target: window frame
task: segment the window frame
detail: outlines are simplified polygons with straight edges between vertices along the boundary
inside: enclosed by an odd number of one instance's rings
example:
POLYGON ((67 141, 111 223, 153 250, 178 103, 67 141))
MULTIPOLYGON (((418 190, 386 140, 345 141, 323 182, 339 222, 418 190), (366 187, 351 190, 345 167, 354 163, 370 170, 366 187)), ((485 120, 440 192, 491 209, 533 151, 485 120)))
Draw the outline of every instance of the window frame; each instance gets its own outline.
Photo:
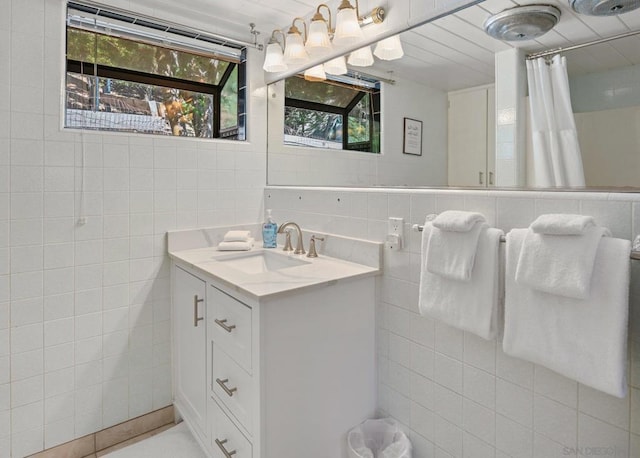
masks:
MULTIPOLYGON (((365 152, 371 154, 380 154, 380 140, 381 132, 378 133, 378 149, 374 150, 376 134, 376 125, 380 126, 380 100, 381 94, 379 81, 373 88, 348 84, 349 88, 359 92, 344 108, 338 106, 298 99, 291 97, 284 97, 284 111, 288 107, 340 115, 342 119, 342 150, 365 152), (371 102, 369 105, 369 141, 366 142, 352 143, 360 147, 355 148, 349 144, 348 121, 350 112, 367 96, 371 96, 371 102)), ((328 80, 321 83, 327 84, 348 85, 338 81, 328 80)), ((300 75, 295 75, 288 78, 294 78, 301 77, 300 75)), ((309 81, 308 84, 314 84, 314 82, 309 81)))
MULTIPOLYGON (((188 52, 227 62, 227 67, 217 85, 152 73, 115 67, 107 65, 81 61, 68 58, 68 30, 73 29, 106 36, 120 37, 118 33, 112 34, 73 25, 70 20, 71 11, 85 13, 109 21, 120 21, 125 18, 124 24, 136 24, 136 28, 147 27, 151 33, 162 29, 162 25, 137 19, 133 17, 98 9, 75 2, 67 2, 67 8, 65 34, 65 80, 69 73, 98 78, 112 79, 167 88, 194 92, 213 96, 212 132, 210 137, 191 137, 202 139, 229 139, 246 141, 247 115, 246 111, 246 47, 232 46, 228 49, 235 51, 239 57, 235 58, 226 56, 215 49, 192 49, 181 42, 179 38, 186 37, 195 41, 197 35, 204 45, 214 43, 220 48, 213 38, 190 32, 188 28, 182 29, 173 28, 165 32, 175 36, 174 42, 160 44, 134 37, 125 37, 129 40, 174 51, 188 52), (234 127, 221 129, 222 103, 222 93, 231 76, 237 67, 237 106, 236 123, 234 127)), ((138 133, 130 130, 117 130, 98 128, 94 129, 103 132, 115 132, 138 133)), ((64 128, 73 129, 78 127, 67 126, 67 104, 65 103, 64 128)))

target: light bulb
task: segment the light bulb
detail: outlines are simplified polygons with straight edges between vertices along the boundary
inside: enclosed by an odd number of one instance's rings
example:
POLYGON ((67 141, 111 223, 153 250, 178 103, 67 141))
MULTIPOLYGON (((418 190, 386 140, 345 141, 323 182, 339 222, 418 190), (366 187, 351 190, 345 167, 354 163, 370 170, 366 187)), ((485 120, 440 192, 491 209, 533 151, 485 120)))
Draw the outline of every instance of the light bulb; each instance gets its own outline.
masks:
POLYGON ((348 45, 356 43, 364 38, 363 32, 359 24, 355 8, 350 8, 343 8, 338 11, 336 18, 336 27, 333 41, 334 45, 339 46, 348 45))
POLYGON ((374 51, 375 56, 382 60, 393 60, 401 58, 404 54, 401 41, 398 34, 393 36, 382 40, 377 43, 374 51))
POLYGON ((302 36, 300 33, 290 32, 287 34, 286 45, 284 55, 284 61, 287 65, 294 66, 300 65, 306 63, 309 58, 303 42, 302 36))
POLYGON ((374 61, 370 46, 366 46, 353 52, 349 56, 348 61, 349 65, 361 67, 365 67, 373 65, 374 61))
POLYGON ((327 74, 336 75, 343 75, 347 73, 346 61, 344 56, 340 56, 329 61, 324 64, 324 69, 327 74))
POLYGON ((314 20, 310 23, 309 34, 305 47, 309 55, 315 57, 323 56, 332 51, 332 45, 329 37, 327 23, 322 19, 318 20, 314 20))
POLYGON ((322 64, 320 64, 306 70, 304 73, 304 79, 308 81, 326 81, 326 74, 322 64))
POLYGON ((263 68, 267 72, 281 72, 287 70, 288 66, 285 64, 282 49, 279 43, 271 43, 267 45, 265 58, 263 68))

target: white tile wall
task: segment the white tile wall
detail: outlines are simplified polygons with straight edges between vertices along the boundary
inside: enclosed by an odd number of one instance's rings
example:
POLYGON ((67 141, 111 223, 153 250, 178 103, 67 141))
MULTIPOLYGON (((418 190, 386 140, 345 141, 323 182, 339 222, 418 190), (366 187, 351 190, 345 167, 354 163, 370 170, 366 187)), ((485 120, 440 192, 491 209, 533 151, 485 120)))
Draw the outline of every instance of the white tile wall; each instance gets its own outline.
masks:
POLYGON ((171 404, 169 268, 165 252, 165 232, 169 229, 261 222, 265 166, 265 126, 257 120, 263 119, 267 104, 257 87, 263 77, 258 57, 249 73, 250 141, 237 143, 116 134, 60 130, 60 108, 64 52, 64 0, 1 0, 0 55, 7 70, 0 75, 0 94, 6 102, 0 109, 0 457, 21 457, 171 404), (85 169, 87 223, 79 226, 83 149, 85 169))
POLYGON ((403 252, 384 252, 385 266, 377 308, 378 314, 379 410, 403 422, 415 447, 414 457, 523 457, 550 458, 602 453, 606 456, 635 457, 640 453, 640 269, 640 263, 632 263, 630 339, 630 395, 621 400, 579 384, 547 369, 504 354, 499 340, 487 341, 418 315, 417 303, 420 234, 410 231, 410 223, 423 224, 426 214, 449 209, 462 209, 484 212, 499 228, 527 227, 537 215, 550 211, 569 211, 594 215, 598 223, 610 227, 617 236, 630 239, 638 228, 639 194, 509 192, 485 191, 320 189, 266 187, 264 204, 273 210, 275 221, 295 220, 308 231, 333 232, 349 236, 383 240, 387 216, 405 216, 407 241, 403 252), (337 210, 332 203, 338 200, 351 203, 350 208, 337 210))
POLYGON ((634 64, 629 66, 610 71, 576 76, 570 79, 570 83, 572 104, 575 112, 586 112, 634 106, 640 105, 640 83, 637 77, 639 66, 634 64))

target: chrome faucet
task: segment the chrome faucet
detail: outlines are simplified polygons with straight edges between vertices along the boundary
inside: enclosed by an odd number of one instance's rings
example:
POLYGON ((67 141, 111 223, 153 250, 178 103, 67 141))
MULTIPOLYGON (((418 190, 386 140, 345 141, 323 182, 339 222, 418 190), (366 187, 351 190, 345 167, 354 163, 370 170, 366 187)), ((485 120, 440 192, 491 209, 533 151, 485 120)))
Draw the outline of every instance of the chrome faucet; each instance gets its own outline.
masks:
MULTIPOLYGON (((294 250, 294 254, 305 254, 305 249, 304 251, 302 232, 298 224, 294 222, 286 222, 281 225, 278 229, 277 233, 281 234, 285 233, 285 229, 290 226, 293 226, 297 232, 297 238, 296 249, 294 250)), ((289 246, 284 248, 287 252, 291 250, 291 247, 289 243, 289 246)))

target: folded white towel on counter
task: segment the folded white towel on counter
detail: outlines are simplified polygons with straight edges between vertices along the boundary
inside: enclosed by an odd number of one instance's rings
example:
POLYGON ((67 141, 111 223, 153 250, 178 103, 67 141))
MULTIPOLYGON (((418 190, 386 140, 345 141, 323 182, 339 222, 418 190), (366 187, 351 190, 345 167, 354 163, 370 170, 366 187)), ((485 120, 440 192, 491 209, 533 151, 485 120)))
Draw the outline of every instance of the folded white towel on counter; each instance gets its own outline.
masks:
POLYGON ((227 232, 224 236, 223 241, 226 242, 248 242, 251 238, 251 232, 247 230, 232 230, 227 232))
POLYGON ((251 250, 254 245, 255 241, 252 237, 247 241, 224 241, 219 243, 217 249, 220 251, 246 251, 251 250))
POLYGON ((505 309, 505 325, 503 345, 505 353, 539 364, 586 385, 618 397, 626 396, 627 334, 630 241, 608 237, 602 238, 598 246, 592 278, 591 293, 588 299, 583 300, 555 295, 536 290, 516 281, 516 270, 528 229, 514 229, 507 235, 506 254, 505 309))
POLYGON ((517 265, 515 277, 516 281, 535 289, 549 293, 572 298, 585 299, 589 297, 593 270, 598 247, 603 236, 611 235, 609 230, 603 227, 593 226, 586 229, 582 235, 555 235, 535 233, 531 230, 526 230, 523 245, 517 265))
POLYGON ((442 230, 433 225, 430 232, 427 248, 426 266, 429 272, 439 275, 452 280, 463 281, 469 281, 470 279, 476 256, 480 234, 482 230, 488 227, 487 223, 480 222, 476 222, 469 231, 463 232, 442 230))
POLYGON ((433 227, 428 220, 424 225, 422 239, 421 274, 419 292, 419 307, 421 314, 430 316, 452 326, 471 332, 485 339, 492 339, 496 336, 500 298, 499 277, 499 248, 502 231, 482 224, 478 240, 474 266, 469 281, 463 282, 446 278, 440 275, 431 273, 427 268, 427 247, 433 227))
POLYGON ((479 222, 486 222, 485 217, 481 214, 476 212, 458 211, 451 210, 449 211, 445 211, 436 216, 433 220, 433 226, 443 231, 466 232, 470 231, 479 222))
POLYGON ((591 216, 568 214, 545 214, 538 217, 530 226, 531 230, 536 233, 555 235, 579 235, 584 234, 587 229, 595 226, 594 218, 591 216))

